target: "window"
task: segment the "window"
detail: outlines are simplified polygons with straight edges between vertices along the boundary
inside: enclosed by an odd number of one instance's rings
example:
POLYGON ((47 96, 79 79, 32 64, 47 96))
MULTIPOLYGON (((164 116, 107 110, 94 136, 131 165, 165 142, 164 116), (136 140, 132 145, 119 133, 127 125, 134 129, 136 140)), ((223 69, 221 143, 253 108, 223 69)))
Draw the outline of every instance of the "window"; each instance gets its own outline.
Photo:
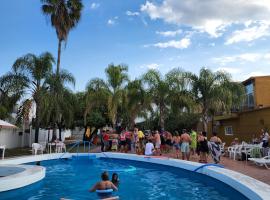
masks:
POLYGON ((245 97, 245 101, 244 106, 248 108, 253 108, 254 106, 254 86, 252 81, 251 83, 250 83, 247 85, 245 87, 246 92, 245 97))
POLYGON ((233 131, 232 126, 226 126, 225 129, 225 135, 233 135, 233 131))

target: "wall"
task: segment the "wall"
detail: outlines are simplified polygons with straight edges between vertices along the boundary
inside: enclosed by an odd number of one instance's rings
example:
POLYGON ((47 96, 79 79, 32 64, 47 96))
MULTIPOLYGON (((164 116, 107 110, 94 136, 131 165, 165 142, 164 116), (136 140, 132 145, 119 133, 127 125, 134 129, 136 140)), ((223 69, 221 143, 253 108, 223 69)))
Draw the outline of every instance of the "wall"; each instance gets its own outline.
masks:
MULTIPOLYGON (((7 149, 8 148, 28 147, 31 147, 32 143, 34 143, 35 134, 33 129, 31 133, 25 133, 21 135, 19 135, 20 130, 16 129, 7 129, 3 128, 1 129, 0 130, 0 145, 5 145, 7 149), (31 142, 30 140, 31 137, 31 142)), ((48 142, 48 135, 49 133, 49 141, 51 140, 52 136, 52 130, 50 130, 50 134, 49 131, 48 130, 40 129, 39 134, 39 142, 48 142)), ((66 140, 65 139, 65 137, 70 137, 71 135, 71 131, 69 130, 63 130, 61 134, 62 136, 62 141, 66 140)), ((57 138, 59 138, 59 133, 57 129, 57 138)))
POLYGON ((237 137, 240 141, 244 141, 249 142, 252 140, 254 134, 258 139, 261 134, 261 130, 262 128, 266 128, 270 129, 270 108, 261 108, 263 109, 258 109, 253 111, 249 111, 240 113, 238 118, 229 119, 225 120, 221 120, 217 130, 218 130, 219 137, 225 142, 228 147, 233 140, 233 139, 237 137), (232 126, 233 130, 233 135, 225 135, 225 129, 224 131, 225 126, 232 126))
POLYGON ((263 105, 264 107, 266 106, 270 106, 270 77, 256 77, 255 80, 255 98, 256 106, 263 105))
MULTIPOLYGON (((49 140, 50 142, 52 138, 53 130, 49 130, 41 129, 39 131, 39 137, 38 142, 48 142, 48 137, 49 135, 49 140)), ((62 141, 66 141, 65 140, 66 137, 70 137, 71 135, 71 130, 62 130, 61 133, 61 137, 62 141)), ((36 130, 32 129, 31 136, 32 140, 31 138, 31 144, 34 143, 35 139, 35 131, 36 130)), ((59 131, 57 128, 56 133, 56 135, 59 140, 59 131)))
POLYGON ((0 130, 0 145, 5 145, 7 149, 8 148, 13 148, 22 147, 27 145, 29 136, 27 134, 19 135, 19 131, 15 129, 9 129, 3 128, 1 129, 0 130))

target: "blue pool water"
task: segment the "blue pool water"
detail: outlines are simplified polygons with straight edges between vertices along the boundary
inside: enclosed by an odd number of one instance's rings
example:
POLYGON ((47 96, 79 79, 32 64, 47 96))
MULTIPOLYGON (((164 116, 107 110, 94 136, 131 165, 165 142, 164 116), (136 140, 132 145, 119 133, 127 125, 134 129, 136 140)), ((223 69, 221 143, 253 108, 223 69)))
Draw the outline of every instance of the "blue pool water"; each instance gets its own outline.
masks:
POLYGON ((131 165, 137 169, 126 172, 118 172, 120 177, 120 182, 119 191, 115 193, 120 199, 127 200, 177 200, 226 200, 230 199, 247 200, 244 196, 229 186, 207 176, 177 168, 147 163, 140 162, 106 158, 102 159, 95 159, 86 157, 74 158, 70 160, 60 160, 44 161, 40 164, 46 167, 46 178, 39 182, 23 188, 2 193, 0 193, 0 199, 5 200, 18 199, 22 200, 26 199, 31 200, 55 200, 63 197, 68 199, 83 200, 98 199, 96 193, 89 193, 88 190, 93 184, 100 180, 100 175, 103 169, 118 169, 129 168, 131 165))

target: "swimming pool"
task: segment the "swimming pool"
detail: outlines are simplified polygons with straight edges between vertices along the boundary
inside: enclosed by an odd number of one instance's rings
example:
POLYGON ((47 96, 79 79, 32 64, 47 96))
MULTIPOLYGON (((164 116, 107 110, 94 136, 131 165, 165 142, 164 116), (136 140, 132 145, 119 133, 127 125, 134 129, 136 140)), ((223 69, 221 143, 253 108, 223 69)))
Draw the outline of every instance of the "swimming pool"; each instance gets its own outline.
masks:
POLYGON ((152 199, 159 200, 168 199, 172 200, 177 199, 185 200, 192 199, 202 199, 206 200, 215 199, 221 200, 230 199, 245 200, 247 198, 229 186, 219 181, 205 175, 192 172, 174 167, 136 161, 106 158, 108 157, 96 159, 92 157, 83 156, 81 157, 74 157, 68 160, 56 160, 42 161, 41 165, 46 167, 46 178, 39 182, 23 188, 6 192, 0 193, 0 199, 25 199, 34 200, 39 199, 46 200, 59 199, 62 197, 70 199, 98 199, 96 193, 89 193, 88 190, 94 183, 100 180, 100 173, 105 169, 120 169, 129 168, 129 165, 137 169, 126 172, 119 172, 120 180, 120 184, 119 191, 115 193, 120 199, 129 200, 152 199))

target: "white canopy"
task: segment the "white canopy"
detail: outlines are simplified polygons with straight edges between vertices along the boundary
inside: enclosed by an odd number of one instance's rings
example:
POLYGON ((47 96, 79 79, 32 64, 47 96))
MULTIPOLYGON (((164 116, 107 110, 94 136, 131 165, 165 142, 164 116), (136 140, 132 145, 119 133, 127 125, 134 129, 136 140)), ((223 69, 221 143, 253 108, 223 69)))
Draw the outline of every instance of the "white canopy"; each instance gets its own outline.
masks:
POLYGON ((0 119, 0 128, 18 128, 16 126, 12 124, 7 122, 0 119))

